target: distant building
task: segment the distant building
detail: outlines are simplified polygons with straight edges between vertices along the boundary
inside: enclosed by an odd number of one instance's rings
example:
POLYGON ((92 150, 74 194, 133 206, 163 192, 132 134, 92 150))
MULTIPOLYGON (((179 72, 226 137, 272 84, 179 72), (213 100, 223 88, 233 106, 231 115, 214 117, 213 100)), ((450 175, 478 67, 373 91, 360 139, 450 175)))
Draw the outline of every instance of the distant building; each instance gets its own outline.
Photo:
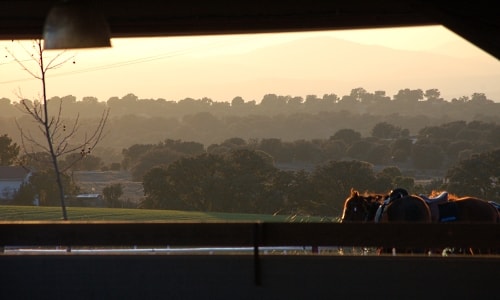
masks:
POLYGON ((69 200, 67 204, 68 206, 79 207, 105 207, 105 205, 104 200, 101 194, 93 193, 91 194, 80 194, 75 196, 70 199, 69 200))
POLYGON ((12 200, 20 188, 23 183, 28 183, 30 178, 32 174, 31 170, 21 166, 0 166, 0 203, 4 202, 8 202, 12 200))

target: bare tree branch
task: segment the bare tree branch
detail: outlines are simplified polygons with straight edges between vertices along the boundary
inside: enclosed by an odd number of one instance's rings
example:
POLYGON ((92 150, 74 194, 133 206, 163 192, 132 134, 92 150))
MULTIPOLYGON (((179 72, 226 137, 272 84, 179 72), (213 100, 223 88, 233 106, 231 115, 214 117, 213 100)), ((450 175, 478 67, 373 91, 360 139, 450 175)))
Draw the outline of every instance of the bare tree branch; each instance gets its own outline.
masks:
MULTIPOLYGON (((14 55, 8 47, 5 47, 5 50, 12 56, 16 63, 18 63, 23 69, 25 71, 28 73, 33 77, 37 79, 41 79, 40 75, 37 74, 30 69, 21 61, 14 55)), ((31 54, 30 56, 36 61, 34 57, 31 54)), ((26 52, 26 50, 24 47, 23 48, 26 52)))
POLYGON ((46 73, 50 70, 60 67, 74 57, 64 58, 62 52, 49 59, 47 64, 44 61, 44 52, 42 40, 38 40, 33 44, 37 55, 31 55, 32 59, 37 62, 40 74, 32 71, 8 49, 9 53, 20 66, 33 77, 40 80, 42 84, 42 94, 41 101, 37 101, 29 102, 23 99, 20 101, 25 111, 38 125, 38 129, 46 141, 42 143, 29 132, 24 131, 16 119, 16 124, 21 134, 22 145, 25 152, 34 159, 37 159, 37 149, 41 150, 49 155, 55 172, 63 215, 63 219, 67 221, 67 215, 65 203, 65 195, 63 186, 61 176, 65 172, 85 156, 91 153, 104 136, 104 130, 109 114, 108 107, 104 110, 96 127, 90 134, 86 133, 81 143, 69 144, 76 137, 80 127, 79 121, 80 119, 79 113, 69 129, 64 122, 63 115, 63 103, 61 99, 57 108, 57 112, 53 115, 49 113, 49 102, 47 96, 46 73), (81 155, 78 158, 71 162, 62 170, 59 165, 59 159, 64 155, 76 152, 79 151, 81 155))

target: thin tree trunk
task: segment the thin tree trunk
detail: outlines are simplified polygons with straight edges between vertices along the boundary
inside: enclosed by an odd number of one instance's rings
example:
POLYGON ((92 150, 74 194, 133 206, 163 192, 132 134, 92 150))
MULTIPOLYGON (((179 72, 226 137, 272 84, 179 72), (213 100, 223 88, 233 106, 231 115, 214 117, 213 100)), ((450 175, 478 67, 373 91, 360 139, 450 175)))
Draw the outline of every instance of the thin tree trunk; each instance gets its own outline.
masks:
MULTIPOLYGON (((43 60, 43 55, 40 55, 41 79, 42 81, 44 109, 44 117, 43 124, 45 131, 45 133, 49 148, 51 157, 53 164, 57 182, 63 218, 63 220, 68 220, 66 207, 65 202, 65 195, 62 181, 58 163, 57 155, 55 152, 52 139, 49 121, 48 106, 46 91, 46 82, 44 65, 43 60)), ((39 42, 39 53, 42 53, 42 46, 39 42)))

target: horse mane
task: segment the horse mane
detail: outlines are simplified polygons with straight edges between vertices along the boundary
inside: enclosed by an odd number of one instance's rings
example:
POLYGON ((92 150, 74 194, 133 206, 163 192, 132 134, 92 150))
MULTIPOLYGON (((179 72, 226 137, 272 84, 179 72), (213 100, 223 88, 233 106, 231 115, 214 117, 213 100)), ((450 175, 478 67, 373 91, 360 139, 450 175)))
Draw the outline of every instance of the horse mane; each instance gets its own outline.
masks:
MULTIPOLYGON (((365 199, 369 203, 381 203, 386 199, 388 195, 386 194, 371 192, 367 190, 365 190, 361 192, 351 187, 349 199, 350 198, 357 197, 361 197, 365 199)), ((347 203, 348 202, 344 202, 344 208, 347 203)))
POLYGON ((372 192, 368 190, 363 190, 365 191, 361 192, 353 188, 351 188, 350 192, 350 196, 357 196, 375 198, 384 198, 388 196, 385 194, 378 193, 372 192))
POLYGON ((383 200, 389 195, 387 194, 378 193, 374 192, 371 192, 367 190, 365 190, 361 195, 367 199, 369 199, 373 202, 383 202, 383 200))

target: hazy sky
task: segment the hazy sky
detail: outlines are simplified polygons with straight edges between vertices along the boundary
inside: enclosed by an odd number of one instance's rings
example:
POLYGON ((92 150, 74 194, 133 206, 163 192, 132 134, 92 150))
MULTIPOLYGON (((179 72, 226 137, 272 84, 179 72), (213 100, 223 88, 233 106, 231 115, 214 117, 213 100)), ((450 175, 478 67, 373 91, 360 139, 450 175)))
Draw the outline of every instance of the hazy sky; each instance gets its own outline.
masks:
MULTIPOLYGON (((401 88, 421 89, 438 88, 445 99, 449 100, 453 97, 468 96, 475 92, 484 92, 490 99, 500 102, 500 61, 441 26, 422 27, 267 34, 123 39, 112 39, 112 48, 68 51, 61 56, 72 59, 59 68, 48 71, 48 97, 74 95, 78 100, 86 96, 93 96, 104 102, 114 96, 121 97, 131 92, 141 98, 177 100, 189 97, 194 98, 208 97, 215 101, 230 101, 236 96, 259 102, 265 94, 272 93, 280 95, 305 96, 311 94, 321 96, 327 93, 334 93, 340 96, 348 94, 352 88, 363 87, 369 92, 376 90, 385 90, 388 96, 392 96, 401 88), (340 58, 338 53, 327 47, 306 48, 312 37, 321 38, 329 37, 365 45, 382 46, 386 48, 373 48, 377 53, 377 60, 389 62, 382 66, 363 62, 363 66, 355 66, 363 61, 358 57, 346 55, 340 58), (395 71, 388 57, 396 53, 413 57, 402 52, 390 52, 391 49, 434 54, 431 67, 422 62, 411 59, 403 63, 406 71, 395 71), (288 50, 278 46, 294 42, 293 52, 301 51, 297 41, 304 41, 303 55, 294 56, 292 61, 286 59, 288 50), (277 56, 272 56, 273 49, 281 51, 277 56), (258 59, 263 52, 268 59, 258 59), (382 73, 380 69, 390 69, 388 73, 382 73), (471 78, 457 78, 465 74, 471 78), (432 73, 435 77, 427 76, 425 72, 432 73), (258 51, 270 47, 267 52, 258 51), (449 76, 443 72, 450 69, 449 76), (443 61, 443 66, 439 66, 439 61, 443 61), (370 72, 372 77, 364 76, 370 72), (329 69, 326 73, 322 66, 329 69)), ((32 43, 28 41, 16 42, 0 40, 0 98, 5 97, 17 102, 19 95, 29 99, 40 98, 40 82, 34 79, 13 60, 6 47, 31 70, 37 70, 30 58, 32 43)), ((61 51, 46 51, 46 61, 61 51)))

